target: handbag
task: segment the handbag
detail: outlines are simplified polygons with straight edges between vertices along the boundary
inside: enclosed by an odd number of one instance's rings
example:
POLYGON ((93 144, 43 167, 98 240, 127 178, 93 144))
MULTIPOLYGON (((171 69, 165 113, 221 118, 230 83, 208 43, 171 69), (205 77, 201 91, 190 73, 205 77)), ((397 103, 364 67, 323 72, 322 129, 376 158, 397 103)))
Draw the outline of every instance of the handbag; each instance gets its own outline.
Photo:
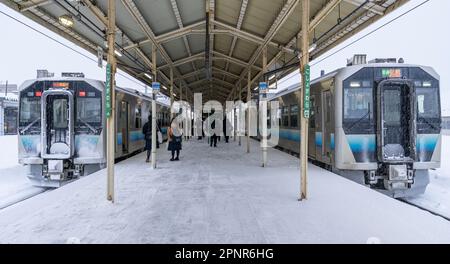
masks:
POLYGON ((159 131, 158 130, 157 135, 159 144, 162 144, 163 142, 163 136, 161 132, 159 131))

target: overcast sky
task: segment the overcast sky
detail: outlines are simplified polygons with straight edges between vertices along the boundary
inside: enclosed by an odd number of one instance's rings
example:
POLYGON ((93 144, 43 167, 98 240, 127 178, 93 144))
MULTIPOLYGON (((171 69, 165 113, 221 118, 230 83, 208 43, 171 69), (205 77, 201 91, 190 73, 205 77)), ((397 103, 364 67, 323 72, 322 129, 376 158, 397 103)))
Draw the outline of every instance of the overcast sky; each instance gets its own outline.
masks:
MULTIPOLYGON (((367 54, 369 60, 373 58, 402 57, 406 63, 431 66, 441 75, 441 95, 442 107, 446 115, 450 115, 450 92, 448 88, 450 84, 450 35, 448 31, 448 25, 450 25, 450 1, 432 0, 426 4, 387 26, 313 67, 312 72, 313 78, 318 76, 321 70, 329 72, 341 67, 345 66, 346 60, 354 54, 367 54)), ((104 69, 99 69, 95 63, 66 48, 0 13, 0 75, 0 82, 4 84, 7 79, 10 83, 21 84, 24 80, 36 78, 36 69, 46 69, 58 75, 62 72, 84 72, 88 78, 99 79, 105 79, 104 69)), ((48 30, 4 6, 0 3, 0 10, 19 19, 87 55, 95 59, 95 57, 48 30)), ((407 4, 345 42, 342 46, 349 43, 423 1, 424 0, 411 0, 407 4)), ((143 90, 143 84, 118 76, 117 79, 118 85, 143 90)), ((288 86, 294 82, 298 82, 298 77, 294 77, 284 81, 280 81, 280 87, 288 86)), ((335 48, 324 56, 336 50, 335 48)))

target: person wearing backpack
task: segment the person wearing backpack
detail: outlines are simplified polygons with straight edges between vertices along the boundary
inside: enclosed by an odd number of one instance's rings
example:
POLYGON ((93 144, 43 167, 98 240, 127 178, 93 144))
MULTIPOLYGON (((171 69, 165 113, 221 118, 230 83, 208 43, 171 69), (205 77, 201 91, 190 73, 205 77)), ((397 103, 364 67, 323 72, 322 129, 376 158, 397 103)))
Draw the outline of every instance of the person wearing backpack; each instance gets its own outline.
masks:
POLYGON ((179 161, 179 157, 180 151, 182 148, 182 131, 179 127, 178 123, 173 121, 176 119, 174 117, 171 122, 171 124, 168 131, 168 150, 171 151, 171 157, 170 161, 179 161), (175 154, 176 152, 176 156, 175 158, 175 154))

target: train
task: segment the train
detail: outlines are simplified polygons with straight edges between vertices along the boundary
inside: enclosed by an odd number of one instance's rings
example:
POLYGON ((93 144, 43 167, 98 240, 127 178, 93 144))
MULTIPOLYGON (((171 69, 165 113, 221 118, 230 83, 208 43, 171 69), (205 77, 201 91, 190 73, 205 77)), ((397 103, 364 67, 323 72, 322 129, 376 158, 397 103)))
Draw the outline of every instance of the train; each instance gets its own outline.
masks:
MULTIPOLYGON (((25 81, 19 89, 18 142, 19 163, 24 165, 27 176, 33 185, 53 188, 58 187, 79 177, 87 175, 104 168, 106 164, 106 132, 105 95, 106 87, 103 81, 84 78, 84 75, 68 74, 61 74, 65 77, 42 78, 25 81)), ((115 107, 116 129, 115 159, 121 159, 126 158, 143 150, 145 146, 145 139, 142 133, 142 128, 151 113, 151 97, 133 89, 116 87, 116 103, 115 107)), ((170 121, 169 105, 157 101, 157 122, 163 135, 163 140, 167 140, 167 131, 170 121)))
MULTIPOLYGON (((403 59, 376 59, 367 63, 365 56, 359 55, 350 60, 347 66, 326 74, 311 82, 310 93, 311 115, 309 119, 308 152, 310 161, 331 171, 381 191, 395 198, 414 196, 424 192, 429 182, 429 170, 439 168, 441 161, 441 122, 440 77, 432 67, 405 64, 403 59)), ((297 84, 272 96, 267 100, 279 102, 279 140, 278 147, 298 154, 300 147, 300 119, 299 102, 301 86, 297 84)))

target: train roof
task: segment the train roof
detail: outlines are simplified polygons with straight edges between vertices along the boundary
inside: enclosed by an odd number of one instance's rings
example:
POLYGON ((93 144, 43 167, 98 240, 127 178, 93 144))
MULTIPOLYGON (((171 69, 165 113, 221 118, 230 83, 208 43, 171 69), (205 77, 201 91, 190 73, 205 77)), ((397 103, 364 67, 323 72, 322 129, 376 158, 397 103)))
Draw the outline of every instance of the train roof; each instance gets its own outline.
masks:
MULTIPOLYGON (((420 65, 399 63, 367 63, 365 64, 361 64, 344 67, 335 70, 331 72, 317 78, 311 81, 311 85, 334 77, 339 74, 345 72, 353 74, 363 68, 384 68, 382 67, 390 68, 394 67, 403 68, 407 68, 418 67, 423 69, 435 78, 439 80, 439 76, 432 67, 420 65)), ((269 98, 269 100, 283 96, 292 92, 297 91, 301 89, 301 84, 302 83, 298 82, 275 94, 269 98)))
MULTIPOLYGON (((40 81, 84 81, 88 83, 94 87, 100 90, 106 89, 105 88, 104 81, 86 78, 80 77, 43 77, 45 78, 41 78, 26 80, 21 86, 20 84, 19 91, 21 91, 28 87, 35 82, 40 81)), ((116 90, 132 95, 132 96, 136 96, 146 100, 151 101, 152 97, 141 92, 137 90, 130 88, 116 86, 116 90)), ((159 104, 163 105, 168 106, 168 104, 164 102, 156 100, 159 104)))

